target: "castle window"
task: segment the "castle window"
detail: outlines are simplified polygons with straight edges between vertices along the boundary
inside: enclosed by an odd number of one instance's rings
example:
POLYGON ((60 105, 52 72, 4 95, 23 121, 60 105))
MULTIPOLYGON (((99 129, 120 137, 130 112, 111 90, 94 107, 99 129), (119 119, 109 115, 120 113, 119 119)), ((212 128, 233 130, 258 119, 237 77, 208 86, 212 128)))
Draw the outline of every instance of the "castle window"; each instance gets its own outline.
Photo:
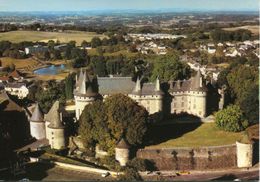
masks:
POLYGON ((199 115, 203 114, 201 113, 203 112, 199 111, 199 115))
POLYGON ((184 102, 182 102, 181 107, 184 107, 184 102))
POLYGON ((194 103, 193 108, 194 109, 196 109, 196 105, 194 103))

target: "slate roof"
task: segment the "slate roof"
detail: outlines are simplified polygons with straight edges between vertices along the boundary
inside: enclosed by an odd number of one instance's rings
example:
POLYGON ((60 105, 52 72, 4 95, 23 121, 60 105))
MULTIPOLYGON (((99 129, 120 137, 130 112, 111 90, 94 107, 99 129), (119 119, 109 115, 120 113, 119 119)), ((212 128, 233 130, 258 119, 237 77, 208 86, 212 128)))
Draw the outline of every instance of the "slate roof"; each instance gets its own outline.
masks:
POLYGON ((132 94, 141 95, 161 95, 165 94, 161 91, 156 91, 155 84, 153 83, 146 83, 141 85, 141 90, 137 92, 135 91, 132 92, 132 94))
POLYGON ((170 86, 170 91, 172 92, 176 92, 193 91, 201 91, 205 92, 208 90, 203 82, 203 78, 200 71, 198 71, 196 75, 190 79, 188 80, 180 80, 172 82, 169 82, 170 86), (200 79, 202 79, 202 87, 200 84, 200 79))
POLYGON ((117 143, 116 148, 123 149, 129 149, 130 147, 130 145, 126 142, 124 138, 123 138, 117 143))
MULTIPOLYGON (((82 71, 80 71, 80 75, 77 82, 76 87, 74 94, 78 95, 87 96, 96 96, 98 93, 102 95, 108 95, 120 93, 122 94, 153 95, 158 94, 162 94, 164 93, 160 90, 160 86, 156 86, 157 83, 145 83, 140 85, 140 86, 136 87, 137 83, 133 82, 131 77, 97 77, 97 80, 93 77, 88 76, 86 72, 82 73, 82 71)), ((158 84, 160 85, 159 81, 158 79, 158 84)))
POLYGON ((109 95, 118 93, 127 94, 131 93, 133 89, 135 86, 135 82, 133 82, 131 77, 111 77, 113 78, 107 77, 99 77, 97 78, 98 84, 99 93, 102 95, 109 95))
POLYGON ((43 115, 41 111, 38 103, 37 103, 30 119, 30 121, 37 122, 43 122, 43 115))
POLYGON ((53 105, 52 107, 45 117, 45 120, 50 122, 51 123, 47 126, 50 128, 53 128, 60 129, 64 128, 64 124, 63 126, 60 116, 60 112, 61 112, 59 101, 56 101, 53 105))
POLYGON ((77 95, 80 95, 90 97, 94 97, 98 95, 97 91, 93 88, 95 87, 94 78, 90 78, 88 74, 86 72, 82 72, 82 69, 80 72, 80 75, 76 85, 76 89, 74 93, 77 95))

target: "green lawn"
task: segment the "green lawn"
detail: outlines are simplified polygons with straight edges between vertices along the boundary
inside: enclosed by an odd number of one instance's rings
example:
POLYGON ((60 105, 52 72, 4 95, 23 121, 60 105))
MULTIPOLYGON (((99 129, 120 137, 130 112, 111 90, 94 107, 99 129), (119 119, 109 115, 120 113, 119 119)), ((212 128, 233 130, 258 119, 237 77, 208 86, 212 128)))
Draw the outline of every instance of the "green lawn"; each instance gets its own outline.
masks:
POLYGON ((10 32, 0 33, 0 41, 4 40, 9 41, 16 43, 24 41, 36 41, 47 42, 50 40, 59 41, 63 43, 65 43, 71 41, 76 41, 77 45, 81 45, 81 44, 83 40, 90 41, 94 37, 98 37, 102 39, 102 38, 107 37, 104 35, 95 33, 95 32, 72 31, 56 32, 50 32, 32 31, 12 31, 10 32))
POLYGON ((192 147, 213 146, 217 146, 222 145, 233 144, 242 137, 243 132, 235 133, 228 132, 222 131, 217 128, 214 123, 205 123, 201 124, 197 123, 197 124, 193 123, 191 124, 185 123, 187 124, 176 124, 161 126, 154 127, 152 132, 150 134, 151 139, 148 148, 159 148, 182 147, 192 147), (160 137, 153 137, 158 136, 160 137))

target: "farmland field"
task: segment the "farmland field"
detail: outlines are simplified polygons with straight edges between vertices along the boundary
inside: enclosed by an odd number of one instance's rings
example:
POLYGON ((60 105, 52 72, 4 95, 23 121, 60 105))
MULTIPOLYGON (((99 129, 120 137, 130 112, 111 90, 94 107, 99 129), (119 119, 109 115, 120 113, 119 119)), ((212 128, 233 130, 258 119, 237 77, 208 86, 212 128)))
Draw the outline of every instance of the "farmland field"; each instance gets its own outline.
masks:
POLYGON ((37 66, 39 63, 36 61, 30 58, 24 59, 16 59, 7 57, 4 57, 0 58, 0 59, 2 63, 2 66, 5 67, 11 64, 14 64, 17 69, 22 69, 30 67, 32 67, 32 68, 37 66))
POLYGON ((256 25, 251 25, 253 26, 246 26, 236 27, 228 28, 224 28, 224 30, 229 31, 235 31, 241 29, 246 29, 252 32, 252 34, 257 35, 259 35, 259 29, 260 27, 256 25))
POLYGON ((0 33, 0 41, 4 40, 9 41, 16 43, 24 41, 30 41, 37 42, 35 41, 43 42, 47 42, 50 40, 59 41, 63 43, 65 43, 71 41, 76 41, 77 45, 81 45, 82 41, 84 40, 89 41, 94 37, 98 37, 102 39, 102 38, 106 37, 105 35, 94 33, 96 32, 92 32, 72 31, 66 31, 59 33, 61 32, 50 32, 32 31, 12 31, 10 32, 0 33))

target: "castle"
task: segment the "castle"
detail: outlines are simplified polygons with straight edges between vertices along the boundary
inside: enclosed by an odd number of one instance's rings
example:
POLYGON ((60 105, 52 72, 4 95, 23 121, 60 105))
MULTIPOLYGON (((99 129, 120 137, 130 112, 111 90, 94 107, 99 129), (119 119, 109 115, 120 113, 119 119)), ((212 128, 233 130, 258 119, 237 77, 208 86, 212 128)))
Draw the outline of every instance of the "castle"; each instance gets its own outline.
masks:
MULTIPOLYGON (((124 94, 136 101, 138 104, 143 106, 151 114, 157 113, 163 111, 163 103, 165 99, 171 99, 170 110, 171 114, 188 113, 202 118, 206 116, 206 104, 207 89, 200 71, 199 70, 195 76, 188 80, 179 80, 174 82, 170 81, 169 84, 168 96, 166 97, 164 92, 161 90, 159 78, 156 79, 155 83, 142 83, 141 79, 137 78, 136 82, 132 81, 132 77, 90 77, 87 72, 81 70, 78 77, 76 74, 76 83, 74 91, 75 107, 75 116, 78 121, 86 105, 91 103, 100 98, 106 99, 110 95, 118 93, 124 94)), ((66 147, 66 141, 65 128, 62 119, 62 111, 58 101, 56 101, 48 113, 44 117, 37 103, 30 119, 30 125, 31 135, 37 139, 48 139, 51 148, 58 149, 66 147)))
MULTIPOLYGON (((156 79, 155 83, 142 83, 140 78, 137 78, 137 82, 133 82, 131 77, 104 77, 90 78, 86 72, 81 70, 79 76, 80 77, 76 76, 76 86, 74 91, 75 105, 76 119, 78 120, 85 106, 91 103, 101 96, 105 99, 108 95, 119 93, 124 94, 136 101, 139 104, 146 108, 150 115, 158 112, 163 111, 164 92, 161 90, 159 78, 156 79)), ((207 89, 204 80, 199 70, 196 75, 188 80, 179 80, 174 82, 170 81, 169 83, 170 87, 168 91, 171 97, 171 103, 170 108, 171 114, 188 113, 202 118, 207 115, 206 110, 206 103, 207 89)))

